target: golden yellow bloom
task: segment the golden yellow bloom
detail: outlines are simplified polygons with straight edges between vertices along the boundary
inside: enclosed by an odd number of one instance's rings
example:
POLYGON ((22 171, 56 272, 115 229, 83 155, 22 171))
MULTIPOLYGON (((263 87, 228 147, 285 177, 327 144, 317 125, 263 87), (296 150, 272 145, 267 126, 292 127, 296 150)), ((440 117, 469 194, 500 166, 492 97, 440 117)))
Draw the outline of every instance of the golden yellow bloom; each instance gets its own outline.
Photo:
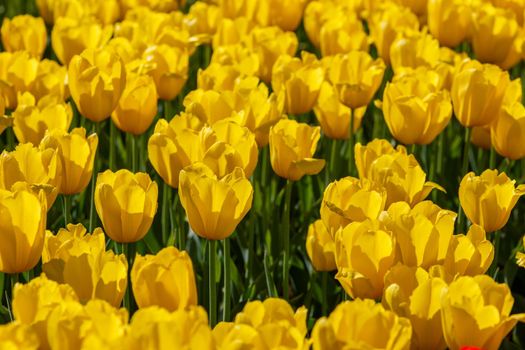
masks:
POLYGON ((525 108, 521 102, 516 102, 511 105, 503 105, 500 113, 491 125, 490 131, 491 143, 497 152, 504 157, 514 160, 520 159, 525 157, 525 144, 521 141, 525 135, 525 108))
POLYGON ((91 17, 61 17, 56 20, 51 33, 51 41, 54 53, 63 65, 68 65, 75 55, 80 55, 86 49, 97 49, 103 47, 111 38, 113 31, 112 26, 106 26, 102 25, 97 21, 91 17))
POLYGON ((474 60, 466 60, 458 67, 458 71, 454 77, 452 87, 451 94, 455 115, 461 124, 466 127, 481 126, 487 125, 496 119, 499 113, 505 93, 510 84, 509 74, 496 66, 486 64, 482 64, 474 60))
POLYGON ((244 17, 250 20, 250 21, 254 21, 257 15, 257 11, 259 10, 259 1, 251 0, 219 0, 218 4, 222 12, 225 17, 230 18, 244 17))
POLYGON ((328 317, 323 317, 317 320, 312 333, 313 345, 313 350, 347 349, 391 349, 408 350, 410 346, 412 328, 408 319, 398 316, 392 312, 384 309, 382 305, 376 304, 373 300, 365 299, 365 300, 344 301, 336 307, 328 317))
POLYGON ((54 23, 58 19, 62 17, 75 18, 81 18, 84 16, 88 15, 88 10, 87 5, 85 1, 77 0, 36 0, 36 4, 38 8, 40 16, 44 18, 45 22, 50 25, 54 23))
POLYGON ((471 143, 478 147, 482 148, 489 151, 492 145, 491 138, 491 130, 490 125, 487 126, 482 126, 472 127, 471 136, 471 143))
POLYGON ((223 65, 213 61, 205 70, 199 69, 197 73, 197 89, 221 91, 229 90, 233 90, 235 85, 238 83, 241 78, 241 73, 238 67, 231 65, 223 65))
POLYGON ((323 25, 325 23, 330 19, 336 16, 340 10, 336 3, 331 1, 309 1, 304 11, 303 22, 304 28, 308 38, 313 45, 318 49, 320 48, 320 32, 323 25))
POLYGON ((401 78, 387 84, 384 91, 382 108, 386 124, 394 138, 404 144, 416 144, 425 145, 431 143, 446 127, 452 115, 452 106, 449 92, 446 90, 439 91, 433 83, 428 82, 428 76, 424 75, 416 76, 412 75, 401 78))
POLYGON ((66 283, 73 288, 81 302, 85 303, 92 299, 102 299, 116 307, 121 304, 127 285, 127 276, 128 266, 125 254, 116 255, 111 251, 105 251, 105 239, 104 232, 99 228, 95 229, 92 234, 87 234, 86 228, 81 224, 68 224, 66 229, 60 229, 56 235, 47 230, 42 259, 42 271, 51 279, 59 283, 66 283))
POLYGON ((259 7, 257 15, 258 22, 264 26, 277 26, 286 31, 295 31, 300 24, 305 6, 309 2, 306 0, 267 0, 265 1, 259 1, 259 7))
POLYGON ((145 173, 133 173, 126 169, 122 169, 115 172, 108 170, 98 174, 95 192, 95 206, 98 214, 102 222, 107 235, 116 242, 125 243, 137 242, 145 236, 152 224, 157 208, 158 187, 156 183, 150 179, 149 175, 145 173))
POLYGON ((67 68, 52 60, 43 59, 38 65, 36 76, 32 85, 30 91, 37 101, 48 95, 60 96, 60 99, 64 101, 69 97, 69 92, 67 84, 66 85, 67 68))
POLYGON ((403 145, 398 145, 395 149, 387 140, 383 139, 374 139, 364 146, 359 143, 355 144, 355 158, 357 170, 358 170, 359 178, 363 178, 367 176, 370 168, 377 158, 385 154, 389 155, 393 155, 397 153, 406 154, 406 149, 403 145))
POLYGON ((138 306, 144 308, 151 306, 159 306, 171 311, 186 309, 191 306, 197 305, 198 299, 194 272, 192 262, 186 251, 180 251, 174 247, 167 247, 158 252, 156 255, 137 255, 131 271, 131 280, 134 296, 138 306))
POLYGON ((111 115, 113 121, 120 130, 136 135, 143 134, 150 126, 157 112, 157 94, 155 84, 152 78, 147 75, 142 75, 128 74, 126 84, 116 108, 111 115))
POLYGON ((473 171, 465 175, 460 184, 459 191, 459 199, 462 207, 466 215, 472 223, 479 225, 487 232, 494 232, 501 229, 507 223, 511 212, 518 200, 525 192, 525 185, 520 185, 516 188, 514 187, 515 181, 510 179, 504 172, 498 174, 498 170, 487 169, 480 176, 476 176, 473 171))
POLYGON ((354 50, 358 50, 366 52, 368 51, 368 38, 364 30, 361 22, 355 14, 338 12, 338 13, 335 17, 331 18, 324 23, 320 31, 320 50, 323 57, 347 53, 354 50))
POLYGON ((30 144, 20 144, 11 152, 4 151, 0 156, 0 188, 11 190, 22 187, 31 189, 36 195, 43 189, 46 196, 47 204, 47 209, 50 209, 54 202, 59 191, 62 177, 62 169, 59 158, 58 151, 49 149, 45 150, 40 150, 30 144))
POLYGON ((387 272, 395 263, 396 244, 395 239, 392 234, 378 227, 378 223, 368 220, 361 222, 353 222, 336 232, 335 238, 336 250, 336 262, 338 269, 336 279, 340 282, 347 294, 354 298, 364 298, 377 299, 382 295, 384 284, 384 277, 387 272))
POLYGON ((487 275, 479 275, 474 277, 460 277, 449 285, 441 299, 442 307, 442 322, 445 339, 450 350, 457 350, 466 344, 488 350, 498 349, 502 340, 512 329, 518 321, 525 321, 525 314, 510 315, 514 301, 509 288, 506 284, 498 284, 487 275))
POLYGON ((305 175, 314 175, 319 173, 323 168, 326 160, 313 158, 320 136, 320 127, 312 127, 306 124, 297 122, 296 120, 283 119, 273 126, 270 130, 269 142, 270 144, 270 158, 272 167, 275 173, 281 177, 294 181, 301 179, 305 175))
POLYGON ((83 191, 87 186, 91 179, 96 152, 98 144, 98 136, 94 133, 86 137, 86 130, 83 128, 74 128, 70 133, 60 130, 55 130, 51 131, 45 136, 40 145, 41 150, 50 148, 57 150, 62 170, 62 178, 60 186, 60 193, 66 195, 77 194, 83 191))
POLYGON ((456 0, 428 0, 428 25, 430 33, 443 45, 452 48, 456 47, 468 37, 471 23, 471 7, 464 2, 456 0))
POLYGON ((198 162, 185 168, 180 172, 179 185, 179 194, 181 203, 185 210, 191 227, 195 233, 204 238, 212 240, 222 240, 231 235, 239 223, 251 208, 253 196, 253 187, 240 168, 235 168, 233 172, 220 179, 203 163, 198 162))
POLYGON ((403 265, 397 265, 389 271, 385 277, 385 288, 382 300, 382 303, 385 308, 394 312, 399 316, 409 319, 412 326, 413 333, 411 343, 411 349, 429 349, 444 350, 446 345, 442 330, 441 319, 441 295, 447 286, 446 282, 434 274, 432 269, 428 272, 420 267, 410 267, 403 265))
POLYGON ((5 349, 16 349, 35 350, 39 349, 40 343, 38 338, 34 331, 30 326, 15 322, 11 322, 11 323, 0 326, 0 348, 5 349))
POLYGON ((222 47, 234 46, 236 44, 240 43, 243 38, 255 27, 255 23, 247 18, 245 17, 237 17, 235 18, 223 18, 218 25, 217 31, 214 35, 212 40, 212 44, 214 51, 222 47))
POLYGON ((118 0, 107 0, 102 2, 95 0, 88 0, 86 4, 90 13, 91 13, 104 24, 111 24, 117 21, 121 17, 120 4, 121 2, 118 0))
POLYGON ((337 269, 335 262, 335 244, 332 237, 323 223, 323 221, 319 219, 309 225, 306 240, 306 248, 308 256, 315 270, 320 271, 332 271, 337 269))
POLYGON ((272 88, 278 95, 283 89, 286 94, 286 109, 287 113, 297 115, 309 112, 313 107, 317 100, 324 78, 324 70, 320 62, 316 59, 315 55, 303 51, 301 54, 301 59, 286 55, 282 55, 278 58, 273 67, 272 80, 272 88))
POLYGON ((434 67, 438 62, 440 55, 440 51, 439 42, 431 35, 422 30, 422 32, 415 30, 407 30, 403 32, 399 32, 396 38, 392 43, 390 49, 390 57, 392 68, 396 73, 405 68, 416 68, 420 66, 434 67))
POLYGON ((69 129, 73 116, 73 112, 70 104, 63 103, 61 97, 57 95, 48 95, 36 102, 34 96, 27 92, 18 97, 18 105, 16 110, 12 114, 13 120, 13 130, 17 139, 21 143, 31 143, 37 147, 45 135, 46 131, 60 130, 65 132, 69 129))
POLYGON ((2 97, 0 97, 0 136, 4 131, 4 130, 13 125, 13 118, 10 116, 5 115, 5 99, 2 97))
POLYGON ((216 33, 218 27, 222 20, 222 14, 219 7, 215 5, 202 2, 197 2, 192 6, 191 6, 187 15, 184 19, 185 26, 191 35, 209 35, 211 40, 211 36, 216 33))
POLYGON ((347 54, 334 56, 330 63, 330 68, 328 74, 328 78, 336 90, 339 98, 342 103, 348 107, 354 109, 368 105, 381 84, 385 68, 384 62, 380 59, 373 60, 368 53, 360 51, 353 51, 347 54))
POLYGON ((5 52, 0 52, 0 93, 4 98, 6 103, 6 107, 10 109, 15 109, 17 105, 17 93, 22 93, 26 91, 30 91, 36 79, 39 63, 38 59, 30 56, 28 52, 24 51, 13 52, 15 53, 5 52))
POLYGON ((47 39, 47 35, 44 20, 40 17, 35 17, 28 15, 19 15, 12 18, 5 18, 2 24, 1 29, 2 44, 5 50, 10 52, 21 51, 26 51, 36 58, 40 59, 46 47, 47 39))

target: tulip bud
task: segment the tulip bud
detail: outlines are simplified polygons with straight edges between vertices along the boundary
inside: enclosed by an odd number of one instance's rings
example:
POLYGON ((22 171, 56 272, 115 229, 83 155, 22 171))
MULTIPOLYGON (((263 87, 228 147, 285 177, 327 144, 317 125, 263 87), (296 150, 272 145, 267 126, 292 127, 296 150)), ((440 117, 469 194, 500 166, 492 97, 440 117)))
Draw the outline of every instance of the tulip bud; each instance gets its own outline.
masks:
POLYGON ((306 248, 308 256, 313 266, 316 271, 332 271, 337 269, 335 262, 335 244, 332 237, 321 220, 316 220, 315 222, 309 225, 306 241, 306 248))
POLYGON ((466 39, 469 34, 469 30, 471 25, 471 7, 462 1, 454 0, 428 0, 428 25, 430 33, 437 38, 441 45, 453 48, 459 45, 466 39))
POLYGON ((41 17, 35 17, 28 15, 19 15, 12 18, 5 18, 1 27, 1 34, 3 46, 5 50, 10 52, 21 51, 27 51, 35 58, 40 59, 46 47, 47 40, 47 36, 45 24, 41 17))
POLYGON ((344 13, 338 12, 337 15, 331 18, 324 23, 320 31, 320 50, 323 57, 340 54, 344 54, 354 50, 366 52, 368 49, 369 44, 367 35, 364 30, 361 21, 353 13, 344 13))

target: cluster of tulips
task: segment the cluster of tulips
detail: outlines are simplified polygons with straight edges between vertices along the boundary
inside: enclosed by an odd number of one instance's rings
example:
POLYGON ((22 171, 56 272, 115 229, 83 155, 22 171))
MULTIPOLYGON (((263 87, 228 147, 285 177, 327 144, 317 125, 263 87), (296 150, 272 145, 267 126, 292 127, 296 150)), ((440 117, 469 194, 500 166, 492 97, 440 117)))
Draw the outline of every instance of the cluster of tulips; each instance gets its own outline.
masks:
POLYGON ((518 0, 196 0, 35 0, 33 14, 25 1, 10 1, 1 25, 0 80, 0 320, 0 349, 310 349, 493 349, 525 346, 518 322, 525 322, 523 299, 525 245, 518 201, 525 192, 525 161, 525 111, 520 74, 525 75, 525 2, 518 0))

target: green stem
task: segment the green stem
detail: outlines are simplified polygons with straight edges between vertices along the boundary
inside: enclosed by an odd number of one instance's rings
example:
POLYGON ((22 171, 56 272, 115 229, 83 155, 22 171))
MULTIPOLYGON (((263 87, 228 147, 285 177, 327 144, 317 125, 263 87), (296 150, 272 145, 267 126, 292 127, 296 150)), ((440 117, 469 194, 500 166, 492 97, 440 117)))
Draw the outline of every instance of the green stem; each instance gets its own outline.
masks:
POLYGON ((443 159, 444 143, 445 131, 444 131, 439 134, 438 139, 437 161, 437 164, 436 169, 438 177, 442 177, 443 163, 443 159))
POLYGON ((64 216, 65 226, 63 227, 67 227, 68 224, 72 222, 71 215, 71 209, 72 211, 71 204, 71 196, 69 195, 65 195, 64 193, 63 197, 64 205, 63 207, 64 211, 64 216))
POLYGON ((336 161, 337 163, 336 156, 338 151, 338 147, 337 140, 332 138, 331 143, 330 159, 329 170, 329 180, 332 181, 336 179, 337 179, 338 175, 336 169, 336 161))
POLYGON ((355 141, 354 130, 354 109, 350 109, 350 120, 349 137, 348 154, 349 158, 348 165, 348 175, 353 175, 351 171, 355 168, 354 163, 354 145, 355 141))
POLYGON ((177 246, 180 250, 184 250, 186 245, 185 239, 186 237, 186 233, 184 225, 184 218, 185 212, 180 201, 180 197, 177 191, 175 200, 173 202, 175 207, 174 210, 174 217, 177 222, 173 225, 176 230, 176 238, 177 246))
POLYGON ((164 182, 163 184, 162 199, 162 210, 161 214, 162 238, 163 243, 165 246, 168 239, 170 229, 169 220, 169 207, 170 203, 169 196, 171 191, 169 185, 164 182))
POLYGON ((163 101, 164 113, 164 119, 167 119, 165 120, 170 121, 172 116, 171 115, 171 103, 169 100, 165 100, 163 101))
POLYGON ((216 265, 215 267, 216 259, 216 241, 212 240, 209 240, 209 255, 208 259, 209 271, 209 279, 208 283, 209 289, 209 318, 210 326, 213 327, 217 324, 217 307, 216 284, 216 265))
POLYGON ((125 294, 124 305, 128 309, 130 316, 136 310, 135 303, 132 292, 131 279, 131 272, 134 261, 135 256, 136 246, 134 242, 132 243, 123 243, 122 245, 123 253, 125 254, 128 264, 127 278, 128 284, 125 294))
MULTIPOLYGON (((462 171, 460 175, 462 177, 466 175, 468 171, 469 167, 469 163, 468 161, 470 146, 471 129, 467 127, 465 130, 464 146, 462 162, 462 171)), ((467 221, 465 216, 460 201, 458 211, 458 229, 461 233, 464 228, 464 221, 467 221)))
POLYGON ((230 319, 231 305, 231 282, 230 259, 230 243, 228 238, 226 238, 223 243, 224 253, 224 292, 223 299, 224 297, 223 304, 223 321, 227 323, 230 319))
POLYGON ((489 169, 495 169, 496 165, 496 153, 495 148, 491 146, 490 150, 489 165, 489 169))
POLYGON ((6 130, 7 144, 7 150, 9 151, 13 151, 15 147, 14 134, 13 128, 11 127, 6 130))
POLYGON ((133 172, 136 172, 137 170, 137 141, 135 136, 133 134, 131 137, 132 157, 131 167, 133 172))
POLYGON ((284 211, 282 219, 282 226, 283 246, 284 250, 283 269, 283 298, 288 301, 289 295, 289 261, 290 249, 289 245, 290 235, 290 218, 291 196, 293 184, 292 180, 287 180, 285 191, 284 206, 284 211))
POLYGON ((117 170, 116 169, 115 162, 115 153, 116 133, 116 128, 112 120, 109 121, 110 127, 109 148, 109 169, 113 171, 117 170))
POLYGON ((321 273, 322 277, 321 285, 322 289, 322 314, 323 316, 327 316, 328 310, 328 294, 327 296, 328 289, 327 291, 328 276, 329 272, 325 271, 323 271, 319 273, 321 273))
POLYGON ((414 155, 415 157, 416 149, 416 144, 412 144, 410 147, 410 154, 414 155))
POLYGON ((13 300, 13 293, 15 285, 19 282, 19 273, 14 273, 10 275, 10 284, 11 300, 13 300))
MULTIPOLYGON (((89 227, 89 232, 93 232, 96 220, 95 213, 94 200, 94 196, 96 184, 96 177, 98 172, 99 164, 99 158, 95 154, 91 183, 91 193, 90 204, 89 227)), ((93 126, 94 131, 100 139, 100 127, 99 123, 94 123, 93 126)))

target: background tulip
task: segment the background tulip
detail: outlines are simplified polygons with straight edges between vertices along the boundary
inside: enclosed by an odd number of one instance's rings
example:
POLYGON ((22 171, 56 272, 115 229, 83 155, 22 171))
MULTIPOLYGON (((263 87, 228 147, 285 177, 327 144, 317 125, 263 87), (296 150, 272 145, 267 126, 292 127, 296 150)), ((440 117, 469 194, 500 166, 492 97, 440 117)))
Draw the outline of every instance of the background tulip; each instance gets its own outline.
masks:
POLYGON ((369 43, 361 22, 357 17, 351 13, 342 15, 342 13, 326 21, 321 28, 320 33, 320 50, 323 56, 330 56, 347 53, 353 50, 367 52, 369 43))
POLYGON ((29 15, 21 15, 11 18, 6 18, 2 23, 1 31, 2 43, 5 50, 10 52, 21 51, 27 51, 34 57, 41 58, 46 46, 47 38, 46 28, 43 19, 40 17, 33 17, 29 15))
POLYGON ((335 262, 335 244, 332 237, 321 220, 317 220, 309 226, 306 241, 306 250, 312 264, 316 271, 332 271, 337 269, 335 262))
POLYGON ((490 133, 491 143, 499 154, 507 158, 514 160, 520 159, 525 157, 525 144, 519 141, 525 132, 525 108, 519 101, 509 106, 503 106, 499 115, 491 125, 490 133))
POLYGON ((455 0, 430 0, 427 7, 428 11, 428 25, 430 33, 443 45, 452 48, 457 46, 466 39, 469 33, 471 22, 471 9, 468 4, 455 0))
POLYGON ((7 348, 21 348, 29 350, 36 350, 40 347, 40 343, 37 336, 29 326, 17 323, 9 323, 11 324, 1 325, 0 328, 0 346, 7 348))

